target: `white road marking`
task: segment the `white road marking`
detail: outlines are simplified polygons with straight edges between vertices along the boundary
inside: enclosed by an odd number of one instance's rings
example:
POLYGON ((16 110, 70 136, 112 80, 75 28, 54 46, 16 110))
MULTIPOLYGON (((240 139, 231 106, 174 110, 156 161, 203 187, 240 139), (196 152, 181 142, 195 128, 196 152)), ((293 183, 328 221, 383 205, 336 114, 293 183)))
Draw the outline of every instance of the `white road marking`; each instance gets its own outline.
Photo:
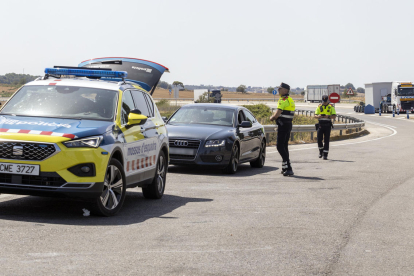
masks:
MULTIPOLYGON (((393 131, 393 133, 387 136, 376 138, 369 140, 362 141, 356 142, 352 142, 340 144, 335 144, 335 142, 334 142, 329 145, 335 147, 338 146, 345 146, 358 144, 375 141, 380 140, 386 138, 388 138, 397 134, 397 131, 391 126, 387 126, 385 125, 372 122, 365 122, 368 123, 380 126, 387 128, 393 131)), ((297 149, 292 149, 288 151, 299 151, 303 150, 316 149, 318 148, 317 145, 312 147, 297 149)), ((273 151, 271 152, 267 151, 267 153, 278 153, 278 151, 273 151)))

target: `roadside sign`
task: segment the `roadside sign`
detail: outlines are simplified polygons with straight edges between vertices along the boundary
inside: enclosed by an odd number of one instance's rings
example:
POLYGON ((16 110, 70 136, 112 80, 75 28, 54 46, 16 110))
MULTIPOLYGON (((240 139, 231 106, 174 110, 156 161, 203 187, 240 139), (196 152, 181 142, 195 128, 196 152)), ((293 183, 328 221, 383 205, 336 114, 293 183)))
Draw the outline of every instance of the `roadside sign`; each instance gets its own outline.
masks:
POLYGON ((277 90, 276 89, 272 91, 272 93, 273 95, 277 95, 277 90))
POLYGON ((347 91, 346 95, 354 95, 355 94, 352 88, 349 88, 347 91))
POLYGON ((172 93, 171 87, 169 90, 169 95, 173 94, 172 93))
POLYGON ((174 98, 177 99, 179 98, 179 86, 174 86, 174 98))
POLYGON ((329 99, 331 103, 338 103, 340 100, 340 95, 336 93, 332 93, 329 95, 329 99))

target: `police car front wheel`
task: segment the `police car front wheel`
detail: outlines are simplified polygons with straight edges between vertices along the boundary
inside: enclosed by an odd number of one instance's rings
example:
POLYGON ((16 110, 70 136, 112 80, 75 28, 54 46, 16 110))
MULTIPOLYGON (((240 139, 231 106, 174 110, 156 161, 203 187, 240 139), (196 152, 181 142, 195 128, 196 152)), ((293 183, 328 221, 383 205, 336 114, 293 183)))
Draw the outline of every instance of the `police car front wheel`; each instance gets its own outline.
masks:
POLYGON ((118 160, 112 159, 109 163, 106 172, 105 176, 103 189, 102 193, 96 201, 94 210, 97 215, 106 216, 112 216, 119 212, 124 202, 126 193, 126 186, 125 175, 124 170, 122 164, 118 160))

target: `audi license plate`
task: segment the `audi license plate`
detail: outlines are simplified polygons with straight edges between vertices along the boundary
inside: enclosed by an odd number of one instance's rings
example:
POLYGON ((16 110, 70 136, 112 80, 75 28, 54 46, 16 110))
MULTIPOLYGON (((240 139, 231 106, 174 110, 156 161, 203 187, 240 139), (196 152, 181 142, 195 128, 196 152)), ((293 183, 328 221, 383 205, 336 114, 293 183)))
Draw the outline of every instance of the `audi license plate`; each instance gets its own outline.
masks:
POLYGON ((181 148, 170 147, 170 154, 188 155, 195 155, 197 153, 197 149, 181 148))
POLYGON ((27 175, 39 175, 40 171, 40 165, 17 164, 15 164, 17 163, 0 163, 0 173, 14 174, 27 175))

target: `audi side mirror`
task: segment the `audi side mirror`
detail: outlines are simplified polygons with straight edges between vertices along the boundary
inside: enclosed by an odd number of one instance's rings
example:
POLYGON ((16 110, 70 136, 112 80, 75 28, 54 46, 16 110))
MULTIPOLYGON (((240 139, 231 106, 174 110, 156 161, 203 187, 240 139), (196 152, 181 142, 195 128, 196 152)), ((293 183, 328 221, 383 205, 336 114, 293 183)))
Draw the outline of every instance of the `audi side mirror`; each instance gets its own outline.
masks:
POLYGON ((168 120, 168 117, 164 117, 166 116, 162 117, 162 118, 165 124, 168 120))
POLYGON ((252 123, 249 121, 242 121, 242 122, 239 126, 239 127, 244 128, 248 128, 252 127, 252 123))

